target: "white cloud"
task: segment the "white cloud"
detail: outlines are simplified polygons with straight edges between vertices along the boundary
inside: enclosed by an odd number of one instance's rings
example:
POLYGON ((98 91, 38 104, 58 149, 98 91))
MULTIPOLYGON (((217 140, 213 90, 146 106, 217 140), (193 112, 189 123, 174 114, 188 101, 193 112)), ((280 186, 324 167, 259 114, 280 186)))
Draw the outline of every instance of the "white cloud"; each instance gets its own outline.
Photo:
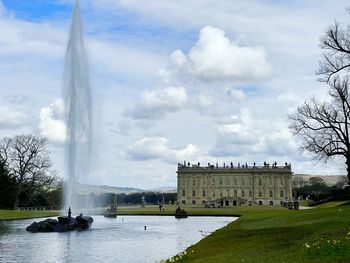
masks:
MULTIPOLYGON (((169 175, 168 184, 177 185, 173 162, 176 156, 191 152, 190 142, 204 150, 216 154, 203 157, 194 155, 201 162, 214 162, 232 158, 236 162, 245 160, 260 162, 279 155, 292 156, 284 159, 291 162, 300 172, 311 171, 324 173, 325 169, 304 163, 310 159, 294 157, 296 150, 287 128, 287 115, 305 98, 327 93, 327 89, 317 85, 314 74, 319 58, 318 38, 335 18, 344 24, 348 23, 348 15, 344 8, 348 4, 344 0, 336 5, 330 1, 293 2, 257 1, 237 1, 233 4, 231 0, 214 1, 104 0, 88 0, 82 4, 87 49, 90 60, 94 105, 100 112, 98 116, 102 125, 95 125, 103 136, 99 153, 101 161, 97 169, 105 169, 103 184, 158 185, 162 175, 169 175), (115 169, 116 156, 120 157, 136 139, 142 138, 148 134, 160 134, 166 138, 171 138, 171 144, 160 140, 161 147, 155 143, 158 154, 151 152, 156 158, 149 162, 129 160, 123 160, 124 164, 115 169), (143 89, 160 85, 154 74, 161 68, 158 73, 166 83, 165 87, 186 87, 186 102, 176 104, 176 100, 158 99, 159 91, 148 90, 150 96, 139 97, 143 89), (272 77, 262 82, 267 75, 257 71, 252 62, 255 58, 273 67, 272 77), (198 32, 207 25, 214 25, 207 33, 202 31, 198 40, 198 32), (249 109, 250 115, 239 112, 241 105, 249 109), (147 172, 145 166, 151 163, 158 167, 147 172), (111 136, 107 136, 106 129, 118 130, 111 136), (129 132, 128 137, 119 134, 126 130, 129 132), (123 111, 130 105, 135 105, 127 112, 123 111), (114 126, 105 126, 106 122, 113 122, 114 126), (259 82, 253 85, 239 82, 259 82), (91 8, 91 3, 96 4, 98 8, 91 8), (189 141, 181 145, 183 138, 189 141), (156 118, 158 125, 153 125, 156 118), (122 120, 119 127, 117 120, 122 120)), ((3 104, 28 116, 27 125, 15 132, 37 132, 38 122, 37 116, 43 104, 60 95, 65 49, 69 27, 67 8, 39 18, 24 6, 20 14, 9 5, 6 11, 0 9, 0 64, 3 104), (20 94, 29 98, 24 101, 10 101, 5 98, 20 94)), ((53 136, 57 126, 62 131, 61 118, 46 107, 40 119, 41 131, 50 135, 57 141, 63 141, 66 132, 59 132, 53 136)), ((60 148, 54 148, 52 159, 62 171, 60 148)), ((14 135, 12 130, 0 129, 1 136, 14 135)), ((94 183, 101 183, 102 178, 95 177, 94 183)), ((72 4, 74 0, 58 0, 72 4)), ((7 116, 0 111, 0 120, 7 116)), ((180 161, 186 158, 178 156, 180 161)))
MULTIPOLYGON (((195 76, 205 80, 216 80, 255 81, 263 79, 270 75, 271 71, 271 67, 267 60, 265 52, 262 48, 252 47, 246 47, 240 46, 225 36, 225 32, 221 29, 209 26, 205 26, 199 33, 199 39, 195 46, 190 49, 188 56, 188 67, 195 76)), ((175 61, 181 61, 182 65, 187 61, 179 58, 175 61)), ((181 54, 179 51, 177 54, 181 54)))
POLYGON ((198 106, 200 110, 206 110, 210 108, 214 105, 214 102, 212 97, 206 94, 199 94, 197 98, 197 106, 198 106))
POLYGON ((60 99, 55 99, 54 102, 47 107, 44 107, 41 109, 39 118, 40 120, 39 126, 40 134, 44 136, 54 143, 61 143, 65 142, 66 138, 66 128, 64 120, 64 102, 60 99))
POLYGON ((297 147, 293 140, 288 128, 284 127, 284 123, 279 120, 275 120, 273 124, 270 119, 254 119, 249 109, 243 108, 238 116, 236 115, 231 116, 227 122, 219 125, 217 129, 217 138, 216 143, 210 152, 214 156, 226 157, 231 156, 240 156, 244 154, 253 155, 278 156, 287 156, 295 158, 297 152, 297 147))
POLYGON ((227 91, 227 95, 234 101, 238 101, 238 102, 242 101, 246 99, 246 96, 243 90, 237 89, 231 89, 227 91))
POLYGON ((177 148, 171 148, 168 146, 169 140, 163 137, 145 137, 138 141, 137 141, 128 147, 127 154, 133 159, 137 160, 141 160, 162 159, 167 162, 174 163, 187 159, 187 160, 193 158, 197 155, 199 151, 196 145, 190 144, 183 148, 175 149, 177 148))
POLYGON ((17 128, 21 127, 27 123, 27 116, 23 113, 19 111, 15 110, 12 110, 7 107, 0 106, 0 128, 17 128))
POLYGON ((175 112, 183 109, 188 100, 188 97, 186 91, 183 87, 166 87, 168 88, 153 90, 146 90, 141 94, 139 103, 138 103, 131 108, 126 111, 125 115, 135 120, 140 120, 144 119, 149 120, 160 119, 164 117, 167 113, 171 112, 175 112))
POLYGON ((187 63, 187 59, 186 55, 180 50, 178 49, 171 53, 170 58, 171 62, 175 65, 179 67, 183 66, 187 63))

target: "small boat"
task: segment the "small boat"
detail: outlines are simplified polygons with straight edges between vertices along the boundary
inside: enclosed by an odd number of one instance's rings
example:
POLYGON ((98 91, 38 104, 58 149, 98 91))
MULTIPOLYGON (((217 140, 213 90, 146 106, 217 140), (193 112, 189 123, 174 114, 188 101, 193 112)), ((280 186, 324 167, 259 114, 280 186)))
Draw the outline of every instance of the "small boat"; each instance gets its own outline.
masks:
POLYGON ((187 218, 188 216, 187 212, 179 207, 175 210, 175 218, 180 218, 178 219, 183 218, 187 218))

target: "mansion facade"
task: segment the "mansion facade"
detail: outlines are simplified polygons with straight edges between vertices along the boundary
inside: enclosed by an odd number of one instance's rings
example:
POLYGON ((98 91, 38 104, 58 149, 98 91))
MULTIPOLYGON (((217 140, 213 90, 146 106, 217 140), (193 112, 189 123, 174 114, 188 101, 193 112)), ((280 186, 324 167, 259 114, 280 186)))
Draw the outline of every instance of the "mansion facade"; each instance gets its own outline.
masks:
POLYGON ((177 177, 177 196, 179 204, 194 205, 208 205, 219 204, 223 206, 252 205, 280 205, 284 202, 288 202, 293 201, 292 194, 292 176, 291 165, 286 163, 284 166, 277 166, 276 161, 272 166, 266 163, 262 166, 248 166, 248 164, 235 166, 233 164, 220 166, 214 165, 200 166, 200 163, 196 164, 192 164, 184 162, 184 164, 178 164, 177 177))

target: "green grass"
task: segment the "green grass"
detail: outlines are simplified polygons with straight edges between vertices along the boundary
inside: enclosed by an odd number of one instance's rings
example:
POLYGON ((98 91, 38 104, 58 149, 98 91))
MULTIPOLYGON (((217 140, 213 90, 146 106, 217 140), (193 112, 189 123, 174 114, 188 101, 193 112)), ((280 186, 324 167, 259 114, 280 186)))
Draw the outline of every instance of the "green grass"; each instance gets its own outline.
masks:
POLYGON ((261 208, 261 210, 255 207, 249 211, 250 207, 236 209, 243 215, 238 220, 215 232, 195 245, 190 247, 183 253, 172 258, 172 262, 196 262, 200 263, 211 262, 280 262, 350 262, 350 206, 332 207, 328 208, 293 211, 289 210, 261 208))
POLYGON ((9 210, 0 210, 0 220, 5 220, 24 219, 32 218, 49 217, 56 216, 60 213, 57 211, 27 211, 9 210))
MULTIPOLYGON (((286 262, 325 262, 329 263, 336 262, 350 263, 350 206, 345 202, 330 202, 318 206, 312 209, 295 211, 279 207, 263 207, 259 206, 247 207, 214 208, 192 207, 183 207, 191 215, 205 215, 218 216, 241 215, 239 219, 209 236, 180 254, 173 257, 171 262, 193 262, 197 263, 216 262, 286 262)), ((157 206, 142 208, 118 208, 118 213, 126 215, 138 214, 147 215, 160 215, 157 206)), ((174 215, 175 206, 167 206, 164 215, 174 215)))
MULTIPOLYGON (((172 258, 172 262, 196 262, 200 263, 213 262, 267 262, 271 263, 278 262, 296 262, 300 263, 307 262, 350 263, 350 206, 343 202, 331 202, 306 210, 294 211, 279 207, 263 207, 259 206, 247 207, 214 208, 192 207, 184 207, 190 216, 224 216, 241 215, 238 220, 216 231, 212 234, 184 251, 181 256, 177 255, 172 258)), ((176 206, 167 206, 164 213, 159 212, 158 206, 149 206, 145 208, 133 207, 119 207, 117 212, 121 215, 174 215, 176 206)), ((18 211, 0 210, 0 219, 17 219, 39 217, 55 216, 59 212, 31 211, 18 211)))
MULTIPOLYGON (((180 206, 188 212, 189 216, 239 216, 245 213, 265 213, 271 211, 285 211, 285 208, 267 206, 269 207, 259 206, 254 206, 250 207, 246 206, 228 207, 220 208, 205 208, 201 206, 180 206)), ((158 206, 148 206, 144 208, 136 207, 118 207, 118 214, 121 215, 174 215, 175 213, 176 206, 166 206, 164 212, 159 212, 158 206)))
POLYGON ((328 208, 335 207, 347 204, 349 202, 347 201, 332 201, 330 202, 325 203, 315 206, 318 208, 328 208))

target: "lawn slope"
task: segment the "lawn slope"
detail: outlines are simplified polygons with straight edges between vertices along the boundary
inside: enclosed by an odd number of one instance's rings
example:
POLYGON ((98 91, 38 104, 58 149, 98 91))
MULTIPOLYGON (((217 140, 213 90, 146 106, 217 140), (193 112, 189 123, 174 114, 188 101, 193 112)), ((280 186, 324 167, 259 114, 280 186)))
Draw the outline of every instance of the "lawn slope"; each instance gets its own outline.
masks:
POLYGON ((167 262, 196 262, 200 263, 211 262, 296 262, 346 262, 350 262, 350 205, 335 206, 330 204, 329 207, 295 211, 278 209, 274 210, 265 211, 254 208, 250 211, 246 209, 240 209, 241 217, 236 221, 223 228, 218 230, 192 247, 190 247, 181 255, 175 256, 167 262))

